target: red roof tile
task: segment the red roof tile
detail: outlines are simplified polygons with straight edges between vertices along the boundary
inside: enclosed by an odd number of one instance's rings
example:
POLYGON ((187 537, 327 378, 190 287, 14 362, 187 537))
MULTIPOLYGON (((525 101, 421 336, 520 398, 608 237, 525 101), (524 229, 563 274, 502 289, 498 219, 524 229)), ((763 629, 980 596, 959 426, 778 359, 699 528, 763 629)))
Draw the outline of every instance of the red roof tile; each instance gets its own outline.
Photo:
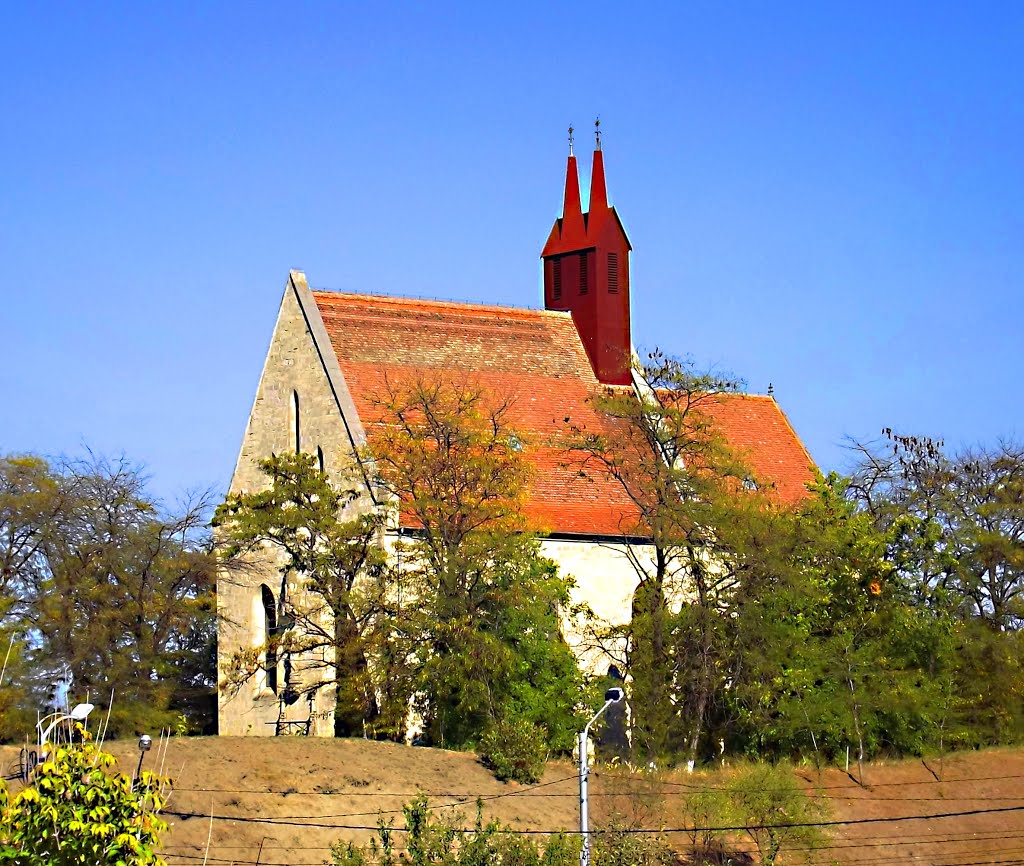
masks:
MULTIPOLYGON (((636 511, 619 485, 611 479, 581 480, 556 440, 565 433, 565 419, 592 429, 607 429, 607 420, 591 409, 587 398, 600 388, 569 313, 357 294, 315 291, 314 297, 352 397, 372 443, 373 397, 382 392, 384 377, 397 379, 446 371, 466 374, 500 396, 513 398, 509 422, 531 441, 530 453, 534 469, 528 512, 537 528, 556 533, 619 535, 636 524, 636 511)), ((750 462, 759 475, 776 483, 781 497, 789 502, 799 498, 811 476, 809 456, 772 398, 736 397, 718 401, 713 412, 731 443, 749 452, 750 462)))

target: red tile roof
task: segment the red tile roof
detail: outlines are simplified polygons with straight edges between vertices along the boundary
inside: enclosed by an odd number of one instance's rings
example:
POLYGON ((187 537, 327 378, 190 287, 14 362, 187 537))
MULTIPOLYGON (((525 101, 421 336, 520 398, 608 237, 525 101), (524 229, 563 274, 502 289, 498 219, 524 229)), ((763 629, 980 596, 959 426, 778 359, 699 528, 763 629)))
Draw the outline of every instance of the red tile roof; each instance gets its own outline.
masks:
MULTIPOLYGON (((502 397, 513 396, 509 422, 531 441, 530 454, 534 469, 528 512, 536 527, 553 533, 619 535, 636 524, 636 511, 619 485, 611 479, 581 480, 557 440, 565 434, 565 418, 592 429, 607 429, 607 420, 592 409, 587 398, 600 388, 569 313, 359 294, 316 291, 312 292, 354 402, 372 443, 373 397, 382 393, 385 374, 392 380, 447 371, 467 375, 502 397)), ((731 442, 747 451, 754 470, 777 484, 782 499, 793 501, 803 494, 802 484, 811 478, 810 458, 772 398, 738 397, 718 401, 713 412, 731 442)))
POLYGON ((717 428, 722 431, 730 445, 745 461, 759 481, 773 483, 779 499, 792 505, 808 495, 806 485, 813 480, 814 462, 782 410, 772 396, 731 394, 719 397, 702 405, 701 409, 712 417, 717 428))

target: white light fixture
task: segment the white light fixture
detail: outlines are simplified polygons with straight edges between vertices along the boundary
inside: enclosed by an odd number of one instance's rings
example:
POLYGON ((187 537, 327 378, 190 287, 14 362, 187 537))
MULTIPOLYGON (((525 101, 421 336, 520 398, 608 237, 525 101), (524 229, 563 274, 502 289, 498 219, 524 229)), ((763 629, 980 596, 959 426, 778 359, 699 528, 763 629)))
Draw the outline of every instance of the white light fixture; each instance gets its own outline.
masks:
POLYGON ((77 705, 69 712, 69 718, 74 721, 83 723, 94 708, 94 705, 90 703, 82 703, 77 705))

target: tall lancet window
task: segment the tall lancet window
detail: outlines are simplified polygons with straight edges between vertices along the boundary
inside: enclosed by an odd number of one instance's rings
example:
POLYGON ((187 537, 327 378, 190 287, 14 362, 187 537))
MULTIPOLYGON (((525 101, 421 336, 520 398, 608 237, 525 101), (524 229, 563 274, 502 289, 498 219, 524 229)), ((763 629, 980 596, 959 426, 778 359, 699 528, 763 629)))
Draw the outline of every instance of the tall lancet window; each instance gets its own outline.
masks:
POLYGON ((260 587, 264 621, 265 651, 264 664, 265 668, 266 686, 269 690, 276 694, 278 690, 278 677, 277 654, 275 642, 278 632, 275 600, 272 592, 269 587, 264 584, 260 587))
POLYGON ((324 453, 322 447, 318 446, 317 449, 317 460, 320 474, 325 472, 325 458, 324 453))
POLYGON ((300 402, 298 392, 293 389, 291 401, 292 441, 295 453, 301 452, 300 402))

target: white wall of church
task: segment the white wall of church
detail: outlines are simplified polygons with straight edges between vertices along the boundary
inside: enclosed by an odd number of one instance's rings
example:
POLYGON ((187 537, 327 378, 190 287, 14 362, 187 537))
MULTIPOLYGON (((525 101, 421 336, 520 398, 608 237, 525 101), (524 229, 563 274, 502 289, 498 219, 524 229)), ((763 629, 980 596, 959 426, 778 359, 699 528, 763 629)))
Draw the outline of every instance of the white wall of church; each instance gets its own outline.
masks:
POLYGON ((593 620, 573 623, 563 618, 563 634, 586 672, 604 675, 612 663, 622 669, 623 644, 595 641, 593 634, 604 626, 627 624, 631 618, 633 596, 639 583, 639 577, 627 551, 641 563, 650 566, 652 555, 649 545, 628 545, 624 542, 545 538, 541 540, 541 553, 558 564, 560 574, 572 578, 575 584, 571 596, 574 603, 586 605, 593 612, 593 620))

